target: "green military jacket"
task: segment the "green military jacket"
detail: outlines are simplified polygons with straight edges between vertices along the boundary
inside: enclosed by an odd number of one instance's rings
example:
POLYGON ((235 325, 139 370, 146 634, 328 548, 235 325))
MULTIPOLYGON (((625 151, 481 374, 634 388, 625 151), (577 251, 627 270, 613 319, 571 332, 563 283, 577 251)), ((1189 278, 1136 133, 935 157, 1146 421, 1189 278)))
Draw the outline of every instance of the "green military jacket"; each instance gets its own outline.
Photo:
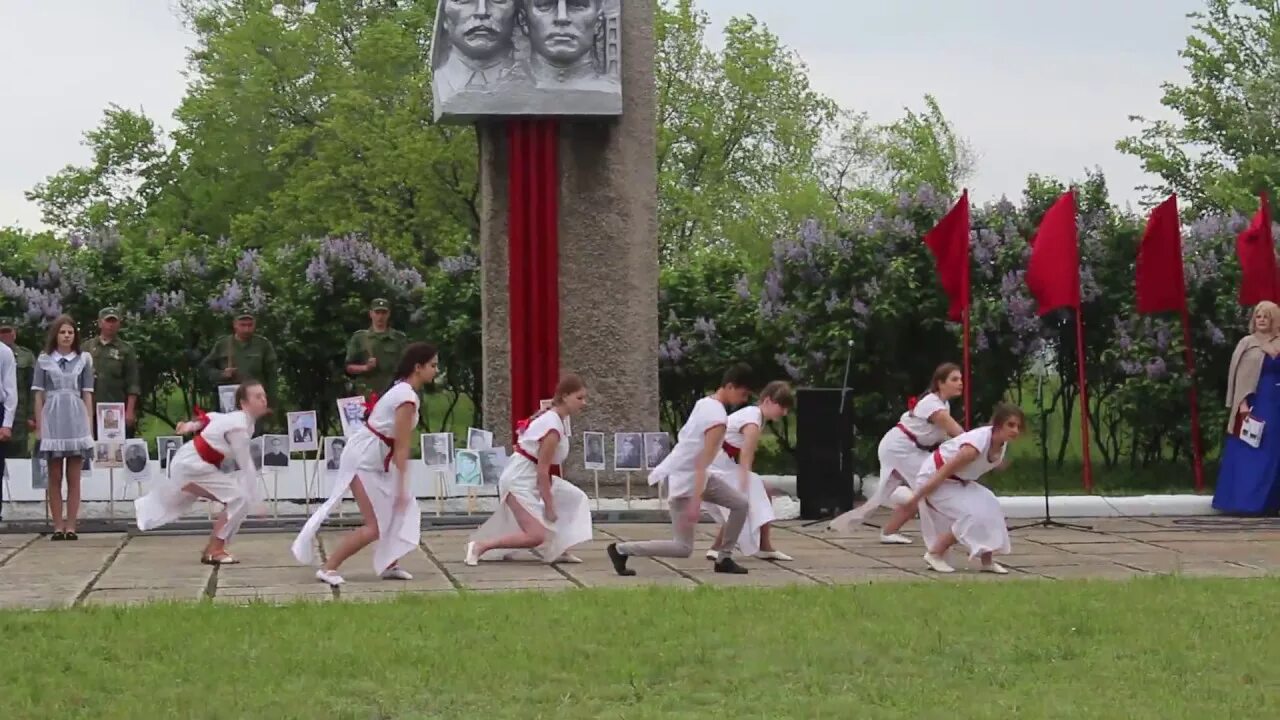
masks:
POLYGON ((26 348, 16 344, 12 349, 15 356, 18 401, 12 426, 12 436, 10 444, 10 457, 24 458, 29 456, 29 434, 28 423, 34 410, 32 386, 36 355, 26 348))
POLYGON ((377 359, 377 365, 370 373, 354 376, 354 380, 357 391, 365 395, 375 392, 383 393, 392 380, 401 356, 408 344, 408 340, 404 333, 394 329, 389 329, 384 332, 376 332, 369 328, 353 333, 347 345, 345 364, 365 364, 371 355, 377 359))
POLYGON ((139 380, 139 365, 137 353, 131 344, 118 338, 108 343, 98 336, 85 342, 82 349, 93 357, 95 379, 94 394, 95 402, 116 403, 124 403, 129 395, 137 396, 141 395, 139 380))
POLYGON ((266 339, 257 335, 251 336, 247 342, 241 342, 231 335, 220 338, 212 349, 200 364, 212 386, 239 384, 248 380, 256 380, 262 383, 270 399, 275 400, 275 385, 277 377, 277 359, 273 345, 266 339), (230 377, 225 377, 223 371, 228 367, 235 368, 230 377))

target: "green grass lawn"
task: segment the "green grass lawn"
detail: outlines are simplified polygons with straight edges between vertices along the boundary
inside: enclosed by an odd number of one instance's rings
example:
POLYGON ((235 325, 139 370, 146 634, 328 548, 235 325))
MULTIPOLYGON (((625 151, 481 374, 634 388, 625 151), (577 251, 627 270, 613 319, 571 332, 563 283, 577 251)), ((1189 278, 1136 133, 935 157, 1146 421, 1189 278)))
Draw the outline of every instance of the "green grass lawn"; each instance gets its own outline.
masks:
POLYGON ((767 590, 653 589, 406 597, 390 603, 228 607, 201 604, 1 613, 0 712, 6 719, 35 718, 628 718, 1108 718, 1139 719, 1280 717, 1280 633, 1275 622, 1280 579, 1197 580, 1174 576, 1121 582, 931 582, 767 590))

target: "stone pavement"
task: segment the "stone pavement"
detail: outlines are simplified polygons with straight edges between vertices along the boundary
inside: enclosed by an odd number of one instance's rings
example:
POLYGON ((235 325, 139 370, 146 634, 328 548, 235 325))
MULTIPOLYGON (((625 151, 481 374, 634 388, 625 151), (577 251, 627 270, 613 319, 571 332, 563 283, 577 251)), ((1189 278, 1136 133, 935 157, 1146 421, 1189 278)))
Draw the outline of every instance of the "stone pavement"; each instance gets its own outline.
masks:
MULTIPOLYGON (((1003 578, 966 569, 949 576, 924 570, 920 542, 910 546, 882 546, 870 526, 844 536, 788 520, 775 529, 775 546, 796 557, 794 562, 776 563, 747 558, 748 576, 717 575, 702 556, 716 527, 701 525, 699 549, 692 558, 671 560, 632 559, 639 576, 625 579, 614 575, 603 550, 610 541, 666 537, 669 531, 664 524, 598 524, 594 541, 575 550, 585 563, 545 566, 526 553, 508 562, 485 562, 473 569, 462 564, 468 529, 429 530, 423 534, 421 546, 401 563, 415 576, 411 582, 381 581, 373 576, 367 551, 352 559, 344 570, 348 583, 335 591, 313 579, 311 569, 297 565, 290 554, 291 533, 245 533, 232 545, 242 564, 214 569, 197 563, 203 535, 83 534, 78 542, 51 543, 44 535, 0 534, 0 608, 49 608, 171 600, 206 600, 211 602, 377 600, 400 593, 483 592, 522 589, 546 590, 653 585, 772 586, 794 584, 846 584, 891 581, 944 582, 976 580, 1005 582, 1020 579, 1126 578, 1143 575, 1179 573, 1196 576, 1249 577, 1280 573, 1280 521, 1219 518, 1110 518, 1083 521, 1092 531, 1058 528, 1027 528, 1013 532, 1014 553, 1003 559, 1013 572, 1003 578)), ((336 531, 326 531, 319 539, 321 551, 336 538, 336 531)))

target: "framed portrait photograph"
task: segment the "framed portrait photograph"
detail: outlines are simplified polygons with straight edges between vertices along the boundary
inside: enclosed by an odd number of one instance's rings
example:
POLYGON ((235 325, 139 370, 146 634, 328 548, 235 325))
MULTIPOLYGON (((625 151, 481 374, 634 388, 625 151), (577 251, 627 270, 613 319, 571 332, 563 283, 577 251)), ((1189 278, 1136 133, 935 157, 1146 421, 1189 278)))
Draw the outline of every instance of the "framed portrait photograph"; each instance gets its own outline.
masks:
POLYGON ((336 402, 342 430, 344 436, 349 437, 355 432, 364 426, 365 404, 365 398, 358 396, 338 399, 336 402))
POLYGON ((342 456, 348 439, 344 437, 326 437, 324 440, 324 447, 325 469, 327 473, 335 473, 340 469, 342 456))
POLYGON ((124 451, 124 465, 132 479, 140 481, 146 480, 149 475, 149 455, 146 441, 142 439, 131 439, 126 441, 124 451))
POLYGON ((422 462, 429 468, 447 468, 452 467, 454 439, 452 433, 427 433, 420 436, 422 462))
POLYGON ((672 444, 670 435, 665 432, 650 432, 644 434, 644 455, 646 468, 653 469, 671 452, 672 444))
POLYGON ((103 469, 117 469, 123 467, 123 443, 119 442, 109 442, 96 442, 94 448, 93 461, 96 466, 103 469))
POLYGON ((157 462, 161 470, 167 470, 171 457, 176 453, 183 443, 183 438, 179 436, 158 436, 156 439, 157 455, 157 462))
POLYGON ((636 432, 615 433, 614 458, 614 469, 618 471, 633 472, 643 470, 644 452, 643 434, 636 432))
POLYGON ((586 470, 600 471, 606 469, 605 445, 605 433, 593 432, 584 432, 583 439, 584 466, 586 470))
POLYGON ((276 470, 288 467, 290 462, 289 447, 289 435, 264 435, 262 439, 264 452, 262 456, 262 468, 276 470))
POLYGON ((219 385, 217 389, 220 412, 225 413, 235 412, 236 408, 235 395, 239 385, 219 385))
POLYGON ((483 485, 481 462, 478 452, 474 450, 467 449, 457 451, 455 456, 456 478, 456 484, 465 487, 479 487, 483 485))
POLYGON ((493 432, 477 428, 469 428, 468 433, 467 450, 485 450, 493 447, 493 432))
POLYGON ((487 485, 497 486, 508 459, 505 448, 499 447, 477 451, 480 465, 482 484, 487 485))
POLYGON ((255 470, 261 471, 263 467, 263 437, 259 436, 250 440, 249 451, 255 470))
POLYGON ((317 417, 315 411, 287 412, 287 429, 290 440, 290 452, 314 452, 319 450, 319 440, 317 430, 317 417))
POLYGON ((95 408, 97 431, 97 440, 101 442, 123 442, 126 433, 125 426, 125 403, 96 403, 95 408))

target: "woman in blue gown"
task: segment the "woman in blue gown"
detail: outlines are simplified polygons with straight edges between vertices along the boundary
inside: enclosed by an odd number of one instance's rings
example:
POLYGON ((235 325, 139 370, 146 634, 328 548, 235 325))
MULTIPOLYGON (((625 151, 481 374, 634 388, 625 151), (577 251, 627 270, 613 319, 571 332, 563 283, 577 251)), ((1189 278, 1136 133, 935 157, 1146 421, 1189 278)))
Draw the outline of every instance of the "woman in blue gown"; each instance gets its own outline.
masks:
POLYGON ((1251 322, 1251 334, 1241 340, 1233 354, 1227 391, 1228 427, 1213 504, 1214 509, 1234 515, 1271 515, 1280 512, 1280 335, 1280 306, 1264 301, 1255 308, 1251 322), (1241 439, 1240 431, 1249 417, 1263 424, 1258 448, 1241 439))

